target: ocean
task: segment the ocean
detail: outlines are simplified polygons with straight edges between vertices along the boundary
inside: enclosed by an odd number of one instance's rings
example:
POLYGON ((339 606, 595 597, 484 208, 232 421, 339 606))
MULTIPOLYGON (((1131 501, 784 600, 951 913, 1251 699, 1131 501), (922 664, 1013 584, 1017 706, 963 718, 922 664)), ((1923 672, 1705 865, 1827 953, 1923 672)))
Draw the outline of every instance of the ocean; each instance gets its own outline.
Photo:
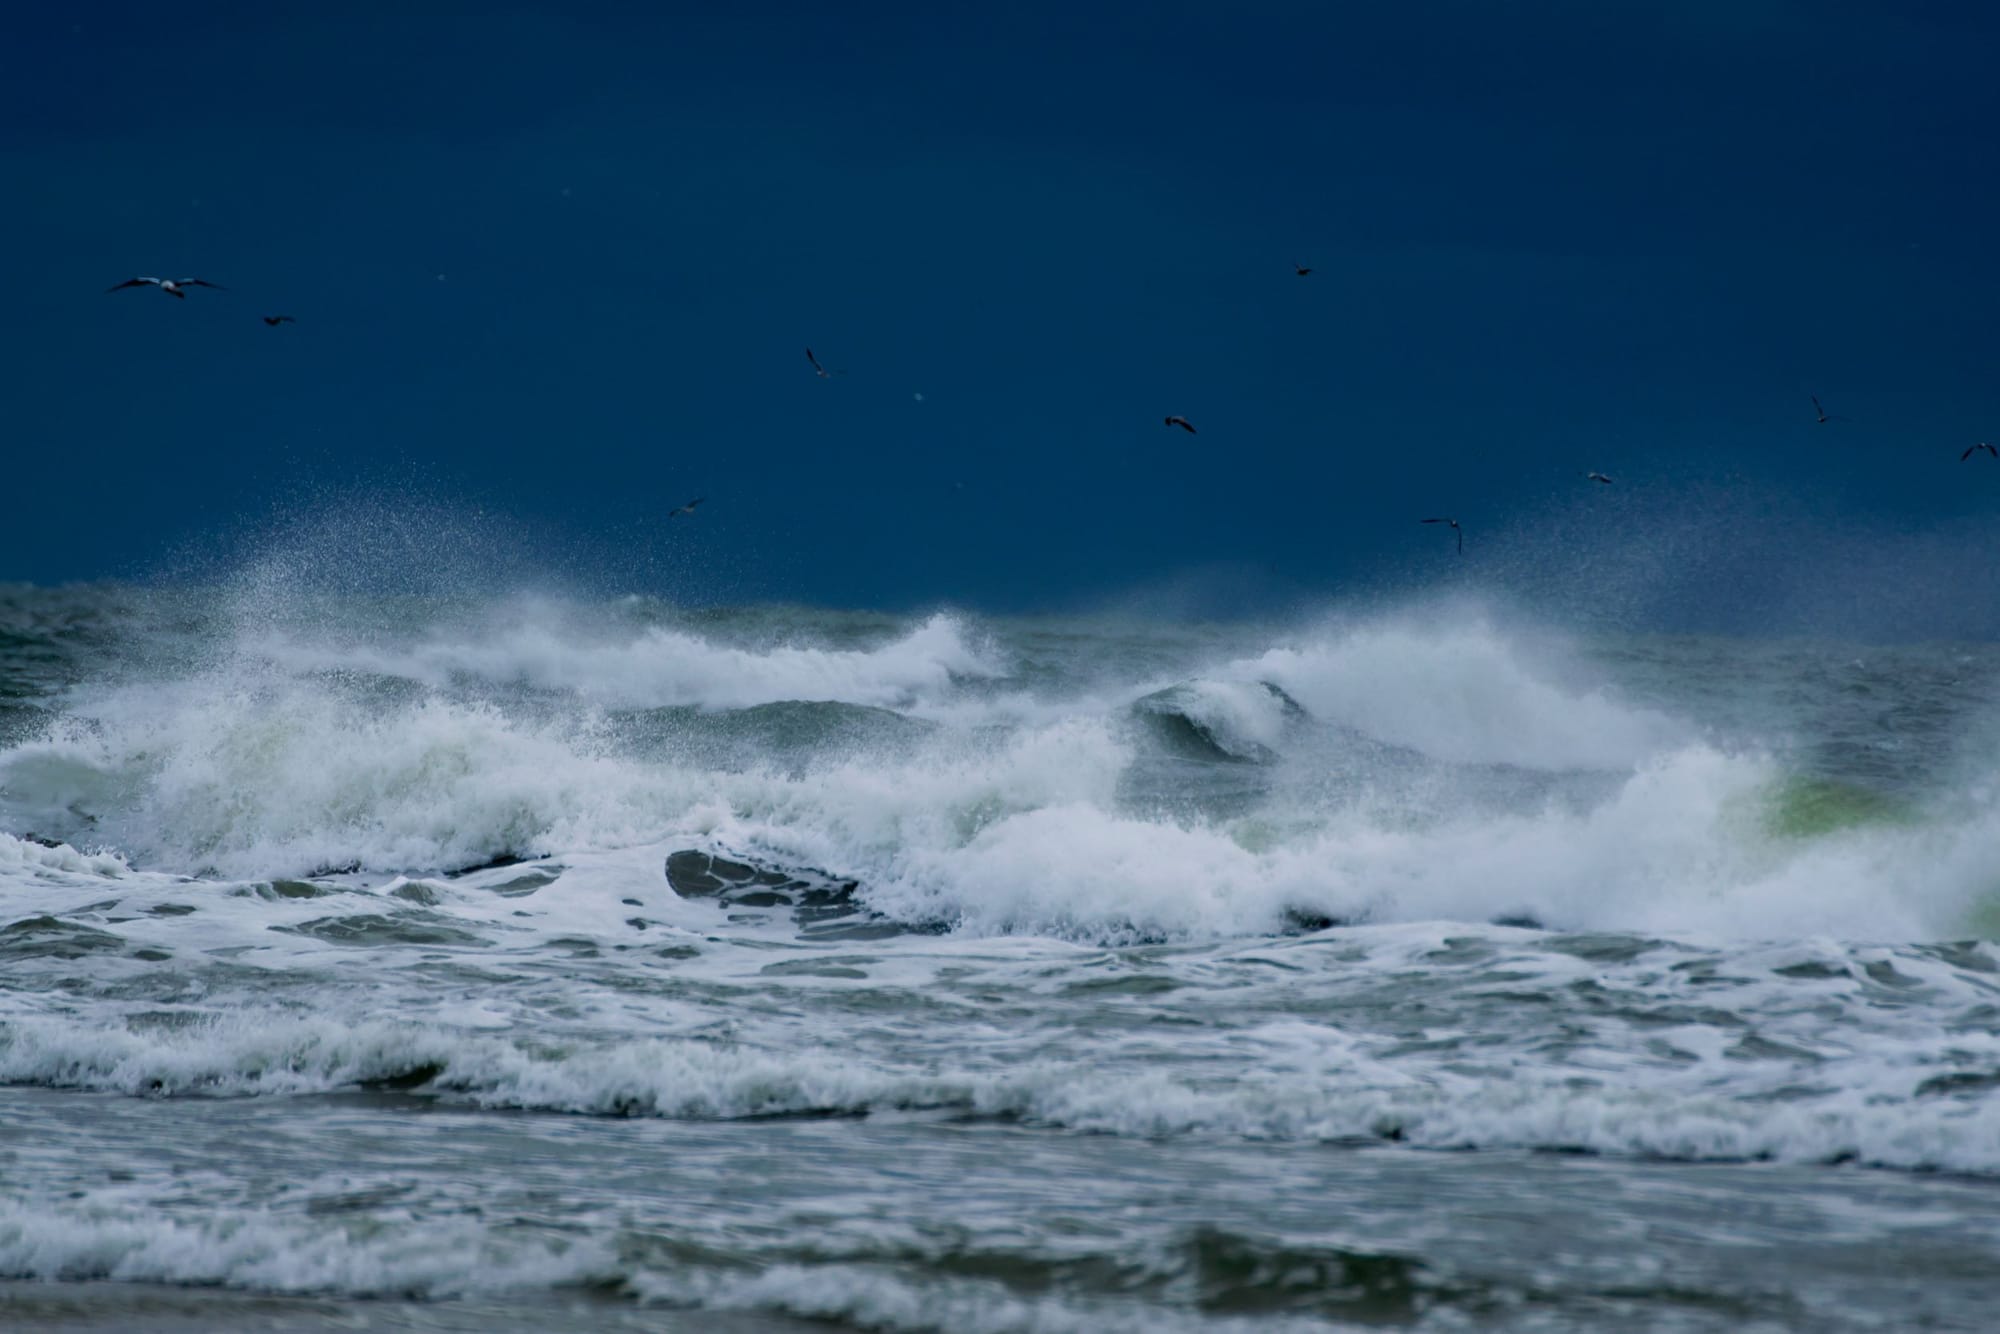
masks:
POLYGON ((179 584, 0 588, 0 1326, 10 1330, 1886 1330, 1991 1328, 2000 1279, 2000 647, 1566 631, 1468 595, 1206 624, 1115 611, 1039 617, 678 606, 643 596, 345 587, 252 575, 179 584))

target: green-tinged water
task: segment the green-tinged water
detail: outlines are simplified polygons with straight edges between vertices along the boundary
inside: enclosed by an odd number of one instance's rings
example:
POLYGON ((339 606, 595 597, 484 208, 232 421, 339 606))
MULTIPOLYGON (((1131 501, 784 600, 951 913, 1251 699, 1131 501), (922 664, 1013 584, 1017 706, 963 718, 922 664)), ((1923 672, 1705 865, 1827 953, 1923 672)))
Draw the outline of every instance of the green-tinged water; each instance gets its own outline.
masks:
POLYGON ((1775 835, 1796 838, 1812 838, 1841 831, 1871 826, 1909 823, 1913 818, 1908 808, 1893 798, 1868 789, 1821 778, 1793 777, 1780 782, 1768 795, 1766 826, 1775 835))

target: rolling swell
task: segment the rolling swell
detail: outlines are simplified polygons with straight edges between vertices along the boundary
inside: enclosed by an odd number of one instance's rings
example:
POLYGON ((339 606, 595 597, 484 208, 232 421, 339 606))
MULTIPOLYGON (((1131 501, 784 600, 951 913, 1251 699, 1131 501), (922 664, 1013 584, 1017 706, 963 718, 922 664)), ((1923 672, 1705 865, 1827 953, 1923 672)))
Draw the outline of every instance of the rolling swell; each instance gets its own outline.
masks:
POLYGON ((1267 682, 1235 683, 1199 682, 1171 687, 1143 696, 1131 706, 1132 715, 1148 725, 1154 737, 1175 754, 1188 759, 1242 763, 1269 763, 1277 757, 1276 749, 1288 724, 1306 717, 1306 711, 1280 688, 1267 682))

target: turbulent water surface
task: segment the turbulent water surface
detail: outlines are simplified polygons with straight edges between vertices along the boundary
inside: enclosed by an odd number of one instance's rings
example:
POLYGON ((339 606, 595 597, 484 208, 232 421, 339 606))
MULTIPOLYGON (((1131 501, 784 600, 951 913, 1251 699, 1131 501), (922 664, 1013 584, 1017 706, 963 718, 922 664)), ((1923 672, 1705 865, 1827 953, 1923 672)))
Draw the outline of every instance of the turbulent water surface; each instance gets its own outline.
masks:
POLYGON ((1987 1328, 2000 1283, 2000 821, 1993 763, 2000 651, 1536 633, 1459 605, 1261 626, 679 609, 642 599, 286 596, 248 581, 214 590, 0 589, 0 1323, 10 1328, 787 1329, 825 1322, 886 1330, 1987 1328))

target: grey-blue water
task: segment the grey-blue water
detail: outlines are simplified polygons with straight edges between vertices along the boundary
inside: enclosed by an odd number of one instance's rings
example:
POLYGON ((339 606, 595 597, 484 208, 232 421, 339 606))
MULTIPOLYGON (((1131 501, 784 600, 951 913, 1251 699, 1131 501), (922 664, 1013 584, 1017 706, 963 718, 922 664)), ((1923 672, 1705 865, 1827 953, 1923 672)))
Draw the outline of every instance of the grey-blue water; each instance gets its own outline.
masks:
POLYGON ((1463 600, 1253 625, 722 609, 550 595, 385 597, 250 577, 210 589, 0 589, 0 1322, 12 1329, 1071 1329, 1278 1328, 1823 1330, 1987 1327, 2000 1253, 2000 824, 1992 761, 2000 650, 1557 634, 1463 600))

